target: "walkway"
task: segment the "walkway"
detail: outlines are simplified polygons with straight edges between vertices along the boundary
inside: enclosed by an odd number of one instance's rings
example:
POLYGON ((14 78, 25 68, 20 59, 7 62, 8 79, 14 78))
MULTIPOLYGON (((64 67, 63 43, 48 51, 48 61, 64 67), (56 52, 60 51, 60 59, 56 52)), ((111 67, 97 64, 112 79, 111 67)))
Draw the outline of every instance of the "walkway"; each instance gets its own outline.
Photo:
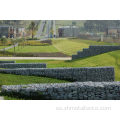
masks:
MULTIPOLYGON (((0 51, 2 51, 10 49, 14 47, 14 45, 11 46, 6 48, 4 48, 0 49, 0 51)), ((18 42, 17 44, 16 42, 15 47, 18 46, 18 42)))
POLYGON ((71 57, 0 57, 0 60, 71 60, 71 57))

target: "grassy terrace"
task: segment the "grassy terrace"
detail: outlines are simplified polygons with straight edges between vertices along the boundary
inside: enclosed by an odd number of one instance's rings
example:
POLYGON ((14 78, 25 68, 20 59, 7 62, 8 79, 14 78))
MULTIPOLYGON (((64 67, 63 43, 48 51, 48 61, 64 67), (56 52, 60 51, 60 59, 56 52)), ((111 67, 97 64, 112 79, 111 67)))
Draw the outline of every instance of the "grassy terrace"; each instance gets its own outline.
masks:
MULTIPOLYGON (((39 63, 37 62, 47 63, 48 68, 63 67, 84 67, 107 66, 114 66, 115 68, 115 74, 116 80, 120 80, 119 71, 120 73, 120 50, 116 51, 115 51, 99 55, 82 59, 77 60, 73 61, 68 61, 50 60, 16 60, 17 63, 39 63)), ((90 45, 118 45, 114 43, 113 44, 111 43, 99 42, 87 40, 75 39, 69 39, 63 38, 61 39, 53 39, 53 45, 45 46, 27 46, 19 50, 22 52, 34 52, 38 51, 43 52, 55 52, 59 51, 69 55, 75 54, 78 50, 83 50, 81 49, 86 48, 90 45)), ((1 85, 5 84, 5 80, 8 80, 8 83, 11 84, 15 83, 16 84, 20 84, 21 83, 26 84, 30 82, 30 83, 43 82, 52 82, 52 79, 46 80, 47 78, 34 77, 24 76, 12 75, 7 75, 9 74, 3 75, 5 74, 0 74, 0 85, 1 85), (10 79, 16 80, 16 82, 11 81, 10 83, 10 79), (26 82, 26 79, 28 79, 30 80, 26 82), (18 82, 19 80, 19 83, 17 83, 18 82), (36 78, 36 82, 35 80, 36 78)), ((59 80, 62 82, 64 81, 59 80)), ((7 82, 6 83, 7 85, 7 82)))
MULTIPOLYGON (((64 67, 90 67, 105 66, 114 66, 115 68, 115 79, 118 81, 120 81, 120 75, 119 77, 120 69, 120 50, 116 51, 106 53, 99 55, 98 55, 91 57, 86 58, 73 61, 69 61, 53 60, 16 60, 16 63, 47 63, 47 67, 49 68, 64 67)), ((19 75, 14 75, 16 80, 18 79, 17 76, 19 75)), ((2 79, 8 75, 9 76, 7 73, 6 76, 4 74, 2 79)), ((27 79, 27 76, 23 76, 26 77, 27 79)), ((0 76, 2 75, 1 73, 0 76)), ((0 79, 1 81, 1 76, 0 79)), ((33 77, 34 79, 34 76, 33 77)), ((22 79, 21 80, 22 82, 22 79)))
MULTIPOLYGON (((99 42, 87 40, 77 39, 60 38, 58 38, 60 39, 56 38, 58 39, 52 39, 52 45, 42 46, 26 46, 23 48, 19 47, 19 50, 17 46, 16 48, 16 52, 19 53, 28 53, 28 52, 32 53, 36 52, 41 53, 41 52, 48 53, 61 52, 67 55, 77 54, 76 53, 76 52, 83 49, 84 48, 88 48, 90 44, 91 45, 119 45, 115 43, 111 43, 99 42)), ((7 51, 11 52, 14 52, 14 48, 10 49, 7 51)))
MULTIPOLYGON (((28 53, 28 52, 32 53, 36 52, 40 53, 38 52, 44 52, 49 53, 58 52, 58 51, 54 46, 50 45, 48 46, 25 46, 24 48, 20 49, 19 50, 17 46, 16 48, 16 52, 24 53, 28 53)), ((9 52, 13 52, 14 50, 14 48, 13 48, 9 50, 9 52)), ((19 46, 19 48, 20 48, 20 47, 19 46)))
POLYGON ((56 39, 54 40, 53 38, 53 46, 55 46, 59 51, 64 53, 68 55, 76 54, 76 52, 83 49, 84 48, 88 48, 90 44, 91 45, 119 45, 116 43, 112 43, 98 42, 89 40, 77 39, 71 39, 61 38, 63 39, 59 38, 61 39, 56 39))
MULTIPOLYGON (((116 51, 110 52, 99 55, 94 56, 81 59, 73 61, 69 61, 53 60, 15 60, 17 64, 18 63, 46 63, 48 68, 65 67, 89 67, 108 66, 113 66, 115 69, 115 79, 116 81, 120 81, 120 74, 119 76, 120 70, 120 50, 118 50, 116 51)), ((76 54, 78 50, 83 50, 81 49, 86 48, 90 45, 119 45, 114 43, 97 42, 88 40, 72 39, 65 39, 61 38, 63 39, 53 39, 53 44, 49 46, 27 46, 16 52, 51 52, 59 52, 57 51, 64 53, 68 55, 76 54)), ((51 78, 40 77, 34 76, 24 76, 18 75, 4 74, 0 74, 0 85, 11 85, 22 84, 41 83, 56 83, 67 82, 69 81, 55 79, 51 78)), ((6 98, 4 99, 16 99, 14 98, 4 97, 6 98)), ((11 50, 12 52, 12 49, 11 50)))
POLYGON ((25 76, 19 75, 5 74, 0 74, 0 85, 11 85, 24 84, 39 83, 56 83, 69 82, 64 80, 59 80, 51 78, 40 77, 34 76, 25 76))

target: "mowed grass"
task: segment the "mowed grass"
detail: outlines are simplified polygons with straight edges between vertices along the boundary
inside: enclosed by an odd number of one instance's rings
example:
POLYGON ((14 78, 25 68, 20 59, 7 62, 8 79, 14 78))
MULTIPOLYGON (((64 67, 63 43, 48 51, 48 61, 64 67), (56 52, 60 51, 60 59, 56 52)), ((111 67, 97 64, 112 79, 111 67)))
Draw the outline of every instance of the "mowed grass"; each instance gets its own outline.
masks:
MULTIPOLYGON (((18 63, 47 63, 47 67, 49 68, 64 67, 90 67, 109 66, 113 66, 115 69, 115 79, 116 81, 120 81, 120 50, 115 51, 111 52, 110 52, 99 55, 94 56, 76 60, 72 61, 51 60, 15 60, 17 64, 18 63)), ((21 51, 17 51, 18 52, 32 52, 36 51, 35 52, 40 50, 40 52, 57 51, 62 52, 69 55, 76 54, 78 50, 82 50, 84 48, 88 48, 90 44, 91 45, 119 45, 115 43, 109 43, 92 41, 88 40, 76 39, 69 39, 63 38, 65 39, 53 39, 53 45, 48 50, 48 46, 27 46, 21 49, 21 51)), ((67 82, 69 81, 55 79, 51 78, 40 77, 34 76, 24 76, 18 75, 4 74, 0 74, 0 85, 10 85, 23 84, 42 83, 58 83, 67 82)), ((5 97, 5 99, 15 99, 17 98, 13 98, 5 97)), ((17 50, 17 46, 16 49, 17 50)), ((11 50, 13 50, 12 48, 11 50)))
POLYGON ((48 68, 64 67, 92 67, 107 66, 113 66, 115 69, 115 80, 120 81, 120 50, 117 51, 116 51, 105 53, 103 54, 90 57, 88 57, 86 58, 73 61, 69 61, 53 60, 16 60, 17 63, 46 63, 48 68))
MULTIPOLYGON (((19 50, 17 46, 16 48, 16 52, 19 53, 41 53, 39 52, 44 53, 42 52, 47 53, 49 53, 58 52, 58 51, 54 46, 50 45, 46 46, 26 46, 21 48, 19 45, 19 50)), ((7 51, 11 52, 14 52, 14 48, 10 49, 7 51)))
POLYGON ((53 41, 53 46, 57 48, 56 49, 60 50, 59 51, 64 53, 68 55, 72 55, 77 53, 77 51, 79 51, 83 49, 84 48, 88 48, 90 44, 91 45, 119 45, 116 43, 112 43, 98 42, 90 40, 76 39, 61 38, 59 38, 51 40, 53 41))
MULTIPOLYGON (((88 48, 90 44, 91 45, 119 45, 116 43, 112 43, 98 42, 90 40, 77 39, 61 38, 55 38, 57 39, 52 39, 52 45, 42 46, 26 46, 21 48, 21 46, 18 47, 20 48, 16 47, 16 52, 19 53, 40 53, 40 52, 44 53, 48 53, 61 52, 67 55, 72 55, 77 53, 77 51, 79 51, 83 49, 84 48, 88 48)), ((12 48, 7 51, 11 52, 14 52, 14 48, 12 48)), ((36 43, 37 45, 37 42, 36 43)))
POLYGON ((69 81, 55 79, 51 78, 42 77, 36 76, 24 76, 20 75, 6 74, 1 74, 0 72, 0 85, 10 85, 25 84, 40 83, 62 83, 67 82, 69 81))
POLYGON ((6 47, 9 47, 7 46, 3 47, 5 46, 0 46, 0 49, 2 49, 6 47))

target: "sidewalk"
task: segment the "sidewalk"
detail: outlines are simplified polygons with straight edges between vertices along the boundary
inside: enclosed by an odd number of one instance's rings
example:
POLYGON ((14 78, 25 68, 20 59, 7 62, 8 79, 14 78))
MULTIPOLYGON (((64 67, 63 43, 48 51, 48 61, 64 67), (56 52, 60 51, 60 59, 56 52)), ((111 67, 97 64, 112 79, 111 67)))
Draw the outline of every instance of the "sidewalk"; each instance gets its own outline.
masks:
MULTIPOLYGON (((0 49, 0 51, 2 51, 10 49, 14 47, 14 45, 11 46, 6 48, 4 48, 0 49)), ((15 47, 18 46, 18 42, 17 44, 16 42, 15 47)))
POLYGON ((0 57, 0 60, 71 60, 71 57, 0 57))

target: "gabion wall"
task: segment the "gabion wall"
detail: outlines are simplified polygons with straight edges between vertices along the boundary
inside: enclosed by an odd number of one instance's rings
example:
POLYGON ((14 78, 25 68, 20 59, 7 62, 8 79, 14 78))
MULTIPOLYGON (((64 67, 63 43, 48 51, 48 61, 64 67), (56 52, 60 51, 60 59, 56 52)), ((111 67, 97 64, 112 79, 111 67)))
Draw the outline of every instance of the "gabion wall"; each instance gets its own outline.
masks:
POLYGON ((46 64, 44 63, 28 63, 30 64, 22 63, 6 63, 4 64, 0 64, 0 68, 46 68, 46 64))
POLYGON ((7 63, 15 63, 15 61, 0 61, 0 64, 7 63))
POLYGON ((79 51, 78 50, 77 55, 72 55, 72 60, 79 59, 79 58, 83 58, 91 56, 93 56, 104 53, 116 50, 120 50, 120 46, 113 46, 106 45, 102 46, 89 46, 89 48, 84 48, 83 51, 79 51))
POLYGON ((5 86, 7 85, 2 86, 2 90, 1 91, 3 95, 16 96, 21 97, 26 97, 32 99, 46 99, 51 100, 49 99, 58 100, 120 100, 120 82, 76 82, 72 83, 63 83, 45 84, 39 84, 21 85, 15 85, 5 86))
POLYGON ((85 67, 83 68, 34 68, 36 69, 32 68, 26 69, 27 68, 15 69, 0 69, 0 73, 4 73, 20 75, 28 75, 39 76, 55 78, 64 80, 75 81, 114 81, 114 68, 112 67, 85 67))

